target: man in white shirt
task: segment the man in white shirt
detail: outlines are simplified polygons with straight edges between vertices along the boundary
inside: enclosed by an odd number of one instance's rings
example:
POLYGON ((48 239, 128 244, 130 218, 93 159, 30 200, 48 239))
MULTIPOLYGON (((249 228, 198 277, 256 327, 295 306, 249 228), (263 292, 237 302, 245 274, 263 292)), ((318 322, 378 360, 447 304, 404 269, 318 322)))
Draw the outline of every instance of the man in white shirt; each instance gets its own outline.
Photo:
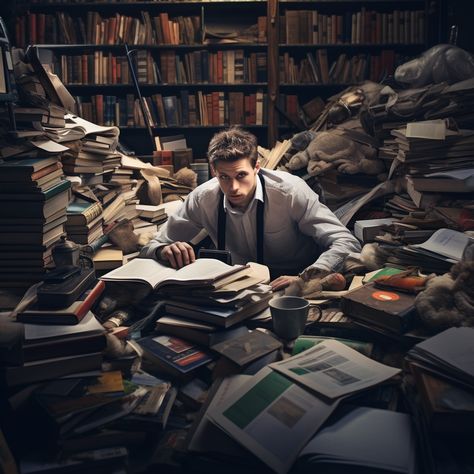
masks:
POLYGON ((205 228, 216 248, 230 250, 234 264, 257 261, 268 266, 274 279, 271 283, 274 290, 282 289, 298 278, 298 274, 306 279, 342 270, 346 257, 351 253, 360 253, 360 243, 325 205, 320 202, 317 194, 300 178, 285 172, 261 169, 257 159, 257 141, 254 135, 236 126, 215 134, 209 145, 208 156, 214 178, 199 186, 188 195, 180 210, 169 218, 149 244, 142 249, 140 256, 169 262, 172 267, 179 268, 196 260, 194 250, 188 242, 205 228))

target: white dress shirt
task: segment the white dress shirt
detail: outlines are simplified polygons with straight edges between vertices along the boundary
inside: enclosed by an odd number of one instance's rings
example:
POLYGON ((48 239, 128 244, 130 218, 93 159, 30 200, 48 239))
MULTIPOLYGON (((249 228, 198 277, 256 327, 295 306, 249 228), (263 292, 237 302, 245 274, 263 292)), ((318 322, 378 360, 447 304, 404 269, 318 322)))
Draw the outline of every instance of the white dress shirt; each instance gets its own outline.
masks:
MULTIPOLYGON (((259 169, 265 180, 265 196, 259 179, 257 177, 255 195, 246 210, 242 212, 233 208, 224 196, 224 206, 226 215, 226 250, 230 250, 234 264, 246 263, 257 259, 256 217, 257 200, 264 201, 264 263, 276 274, 295 275, 309 267, 332 271, 340 271, 348 254, 360 252, 360 243, 324 204, 320 203, 318 195, 300 178, 287 172, 259 169)), ((152 241, 143 248, 140 254, 141 258, 155 258, 158 248, 176 241, 190 241, 204 228, 217 247, 218 208, 221 193, 217 178, 213 178, 199 186, 188 195, 183 205, 177 213, 169 217, 167 223, 162 226, 152 241)))

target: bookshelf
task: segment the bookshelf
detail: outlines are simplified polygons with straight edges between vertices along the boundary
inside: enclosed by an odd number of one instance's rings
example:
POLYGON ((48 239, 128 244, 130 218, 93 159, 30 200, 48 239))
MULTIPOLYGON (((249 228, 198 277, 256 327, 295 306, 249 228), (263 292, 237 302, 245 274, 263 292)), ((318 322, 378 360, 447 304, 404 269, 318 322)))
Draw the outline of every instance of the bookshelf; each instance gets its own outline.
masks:
POLYGON ((39 0, 17 10, 16 45, 35 44, 51 51, 55 71, 78 100, 80 114, 95 122, 121 126, 121 140, 142 154, 140 136, 145 130, 144 118, 137 101, 126 59, 124 43, 134 50, 134 63, 153 133, 162 136, 184 133, 198 158, 203 156, 213 133, 224 126, 240 123, 256 134, 261 145, 270 146, 283 134, 298 130, 300 106, 317 96, 326 99, 350 85, 366 79, 379 81, 390 75, 399 63, 422 52, 428 45, 428 0, 324 0, 257 0, 122 2, 52 1, 39 0))

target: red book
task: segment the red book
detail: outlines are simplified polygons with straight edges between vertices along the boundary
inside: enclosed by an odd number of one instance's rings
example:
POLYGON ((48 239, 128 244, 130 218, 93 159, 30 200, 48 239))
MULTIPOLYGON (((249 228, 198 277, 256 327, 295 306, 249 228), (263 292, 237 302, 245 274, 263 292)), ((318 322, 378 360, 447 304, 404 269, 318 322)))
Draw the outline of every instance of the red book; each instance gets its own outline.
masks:
POLYGON ((17 314, 17 320, 25 323, 42 324, 57 324, 61 325, 76 324, 82 320, 105 289, 105 282, 101 280, 97 282, 94 286, 85 292, 80 298, 67 308, 55 309, 39 309, 33 306, 17 314))
POLYGON ((173 165, 173 152, 170 150, 161 150, 159 151, 154 151, 153 154, 153 165, 155 166, 166 165, 173 165))

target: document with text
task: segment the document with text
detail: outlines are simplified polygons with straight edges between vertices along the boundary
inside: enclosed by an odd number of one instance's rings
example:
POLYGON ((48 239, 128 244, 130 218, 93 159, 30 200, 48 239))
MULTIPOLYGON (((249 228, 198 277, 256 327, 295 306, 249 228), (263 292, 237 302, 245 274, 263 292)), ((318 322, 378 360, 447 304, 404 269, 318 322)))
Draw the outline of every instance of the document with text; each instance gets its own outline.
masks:
POLYGON ((295 356, 282 361, 271 364, 270 367, 275 370, 316 392, 330 399, 341 397, 375 385, 382 382, 399 373, 400 369, 387 366, 370 359, 336 340, 328 340, 295 356))

